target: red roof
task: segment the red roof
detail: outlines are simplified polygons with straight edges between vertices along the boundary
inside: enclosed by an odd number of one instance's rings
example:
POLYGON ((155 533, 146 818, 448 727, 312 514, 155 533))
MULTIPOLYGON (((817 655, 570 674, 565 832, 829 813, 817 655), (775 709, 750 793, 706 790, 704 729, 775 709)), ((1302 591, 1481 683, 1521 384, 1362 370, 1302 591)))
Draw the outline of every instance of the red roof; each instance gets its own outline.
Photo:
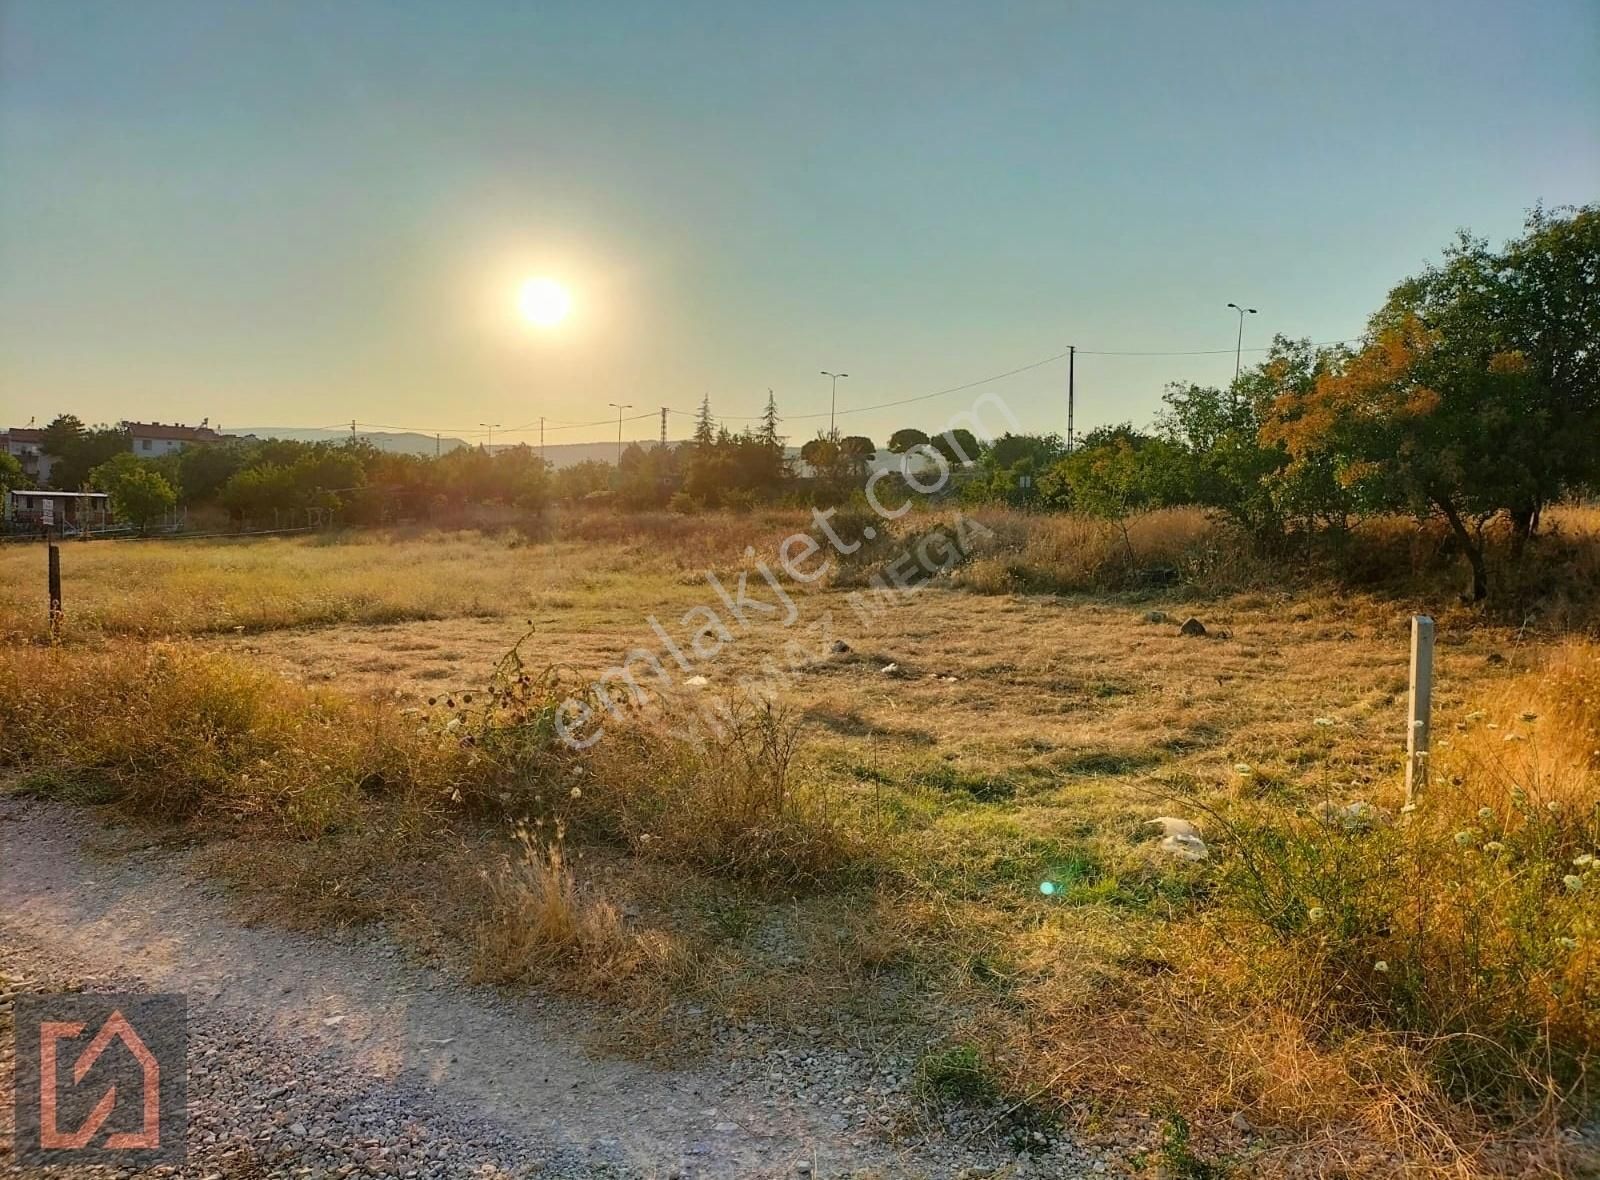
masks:
POLYGON ((148 423, 126 422, 125 426, 133 439, 153 439, 190 442, 210 442, 221 441, 225 436, 207 426, 191 427, 178 424, 166 425, 158 423, 148 423))

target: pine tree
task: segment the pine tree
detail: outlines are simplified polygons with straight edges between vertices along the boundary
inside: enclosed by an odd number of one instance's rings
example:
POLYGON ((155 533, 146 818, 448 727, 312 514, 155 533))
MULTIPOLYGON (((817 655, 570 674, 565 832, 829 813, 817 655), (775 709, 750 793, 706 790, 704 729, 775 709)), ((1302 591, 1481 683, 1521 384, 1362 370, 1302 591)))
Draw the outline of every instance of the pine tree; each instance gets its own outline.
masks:
POLYGON ((709 393, 703 397, 700 408, 697 414, 693 435, 693 440, 697 447, 703 450, 708 449, 714 444, 716 433, 709 400, 709 393))
POLYGON ((764 445, 776 451, 781 449, 783 440, 778 433, 779 418, 773 393, 769 388, 769 395, 764 412, 760 420, 761 424, 757 432, 757 439, 764 445))

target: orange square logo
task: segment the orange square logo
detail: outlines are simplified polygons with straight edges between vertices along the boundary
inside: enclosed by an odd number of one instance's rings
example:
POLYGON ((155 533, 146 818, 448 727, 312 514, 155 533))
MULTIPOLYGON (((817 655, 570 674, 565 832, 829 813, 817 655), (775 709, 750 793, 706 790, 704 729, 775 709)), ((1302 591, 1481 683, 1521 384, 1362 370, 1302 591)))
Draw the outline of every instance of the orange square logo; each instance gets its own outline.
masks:
POLYGON ((139 1167, 182 1160, 186 1135, 186 1000, 181 995, 71 994, 18 996, 15 1012, 15 1151, 19 1162, 44 1164, 83 1163, 120 1163, 139 1167))

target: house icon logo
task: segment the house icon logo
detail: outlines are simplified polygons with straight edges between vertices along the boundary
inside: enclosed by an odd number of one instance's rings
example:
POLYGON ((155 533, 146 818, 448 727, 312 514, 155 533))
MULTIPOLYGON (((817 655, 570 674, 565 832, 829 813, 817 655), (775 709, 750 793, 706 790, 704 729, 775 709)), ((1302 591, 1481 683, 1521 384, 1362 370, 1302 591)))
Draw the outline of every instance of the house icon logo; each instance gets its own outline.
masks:
POLYGON ((72 995, 18 997, 16 1008, 16 1153, 19 1161, 45 1164, 106 1162, 141 1166, 182 1160, 186 1133, 186 1003, 181 995, 72 995))

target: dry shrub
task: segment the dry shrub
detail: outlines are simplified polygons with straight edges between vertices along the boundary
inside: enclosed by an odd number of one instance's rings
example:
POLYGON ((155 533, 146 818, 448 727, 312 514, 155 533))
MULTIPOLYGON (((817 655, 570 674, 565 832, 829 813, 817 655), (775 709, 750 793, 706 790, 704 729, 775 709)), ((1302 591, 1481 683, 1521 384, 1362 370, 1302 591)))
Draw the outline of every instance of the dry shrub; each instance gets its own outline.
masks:
MULTIPOLYGON (((875 542, 851 554, 840 575, 840 584, 856 584, 887 576, 886 567, 908 549, 914 552, 920 539, 936 532, 970 539, 962 559, 942 576, 950 584, 988 593, 1055 593, 1116 592, 1181 586, 1204 593, 1227 592, 1270 581, 1268 570, 1248 556, 1246 543, 1228 528, 1214 523, 1200 508, 1166 509, 1128 517, 1126 539, 1120 524, 1077 514, 1032 514, 987 506, 966 514, 973 526, 958 530, 954 513, 913 514, 893 533, 882 529, 882 520, 867 520, 879 529, 875 542)), ((844 528, 835 529, 847 540, 853 535, 844 528)))
POLYGON ((483 873, 486 889, 485 912, 476 932, 473 973, 478 980, 504 983, 534 978, 593 991, 607 990, 642 975, 656 980, 682 967, 682 956, 675 943, 660 931, 630 932, 617 908, 595 890, 580 886, 567 861, 563 827, 558 824, 548 841, 536 829, 517 828, 515 853, 494 870, 483 873))
POLYGON ((805 891, 826 887, 863 870, 872 857, 868 840, 821 787, 796 775, 792 765, 798 745, 800 717, 786 706, 764 703, 736 705, 706 725, 684 715, 672 719, 677 725, 637 720, 608 726, 605 738, 587 752, 572 820, 586 829, 622 842, 641 855, 678 861, 704 871, 766 886, 805 891))
POLYGON ((575 834, 620 843, 636 853, 759 884, 802 890, 818 889, 862 868, 871 851, 865 838, 820 787, 794 774, 802 723, 798 711, 770 700, 666 699, 649 717, 633 711, 607 720, 599 742, 580 752, 560 740, 556 718, 564 702, 575 698, 600 716, 604 707, 594 692, 554 668, 536 670, 523 663, 520 643, 500 664, 479 707, 462 709, 462 738, 481 771, 465 789, 465 801, 490 805, 518 819, 535 818, 572 825, 575 834))
POLYGON ((117 798, 131 812, 157 820, 269 820, 308 835, 358 821, 379 802, 436 818, 464 808, 478 814, 571 819, 587 835, 613 839, 640 853, 767 885, 813 890, 858 868, 869 849, 822 792, 792 774, 800 725, 793 711, 771 704, 738 706, 682 733, 637 718, 610 725, 603 741, 587 752, 568 748, 557 735, 554 716, 570 685, 556 670, 531 671, 511 652, 487 693, 443 701, 436 717, 301 686, 229 656, 183 645, 116 643, 94 648, 0 647, 0 768, 16 768, 38 785, 117 798))
POLYGON ((1092 996, 1064 994, 1046 974, 1023 993, 1030 1019, 1010 1032, 1008 1089, 1037 1095, 1042 1087, 1119 1106, 1180 1112, 1204 1130, 1202 1155, 1237 1157, 1246 1142, 1231 1123, 1238 1114, 1267 1136, 1250 1150, 1249 1175, 1326 1177, 1342 1180, 1381 1176, 1476 1178, 1570 1174, 1581 1154, 1549 1118, 1498 1124, 1452 1098, 1440 1084, 1429 1040, 1376 1029, 1349 1029, 1332 1036, 1320 981, 1299 962, 1297 947, 1238 943, 1215 929, 1169 934, 1155 958, 1130 960, 1123 975, 1092 996))

